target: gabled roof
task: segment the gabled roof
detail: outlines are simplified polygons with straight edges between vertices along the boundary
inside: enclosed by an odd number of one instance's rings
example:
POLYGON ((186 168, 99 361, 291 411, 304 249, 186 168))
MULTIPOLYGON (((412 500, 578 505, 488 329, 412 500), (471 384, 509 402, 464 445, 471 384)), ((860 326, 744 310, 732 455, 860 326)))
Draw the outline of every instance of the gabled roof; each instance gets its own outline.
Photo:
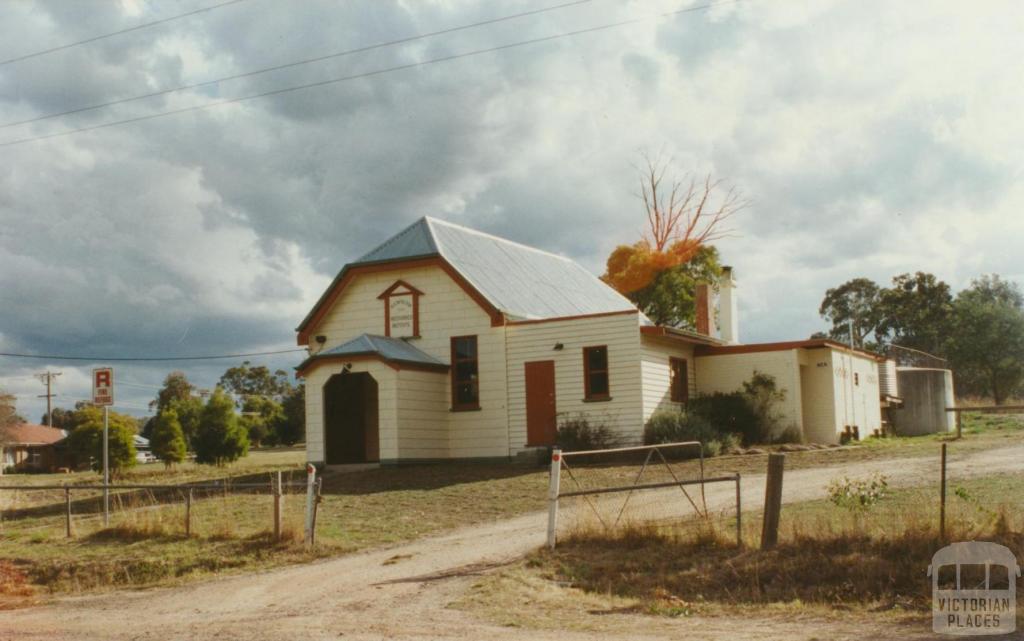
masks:
POLYGON ((0 428, 0 445, 14 446, 47 445, 62 441, 67 435, 67 431, 42 425, 26 423, 22 423, 0 428))
POLYGON ((335 287, 341 284, 347 272, 356 268, 426 259, 439 259, 499 313, 512 320, 545 319, 635 310, 635 306, 626 298, 571 259, 434 218, 424 217, 353 262, 346 265, 298 329, 301 333, 329 300, 335 287))
POLYGON ((308 357, 297 369, 301 372, 310 364, 316 361, 334 359, 343 360, 349 358, 371 356, 386 362, 398 365, 405 364, 429 369, 448 370, 448 364, 432 356, 403 340, 371 334, 363 334, 342 344, 308 357))

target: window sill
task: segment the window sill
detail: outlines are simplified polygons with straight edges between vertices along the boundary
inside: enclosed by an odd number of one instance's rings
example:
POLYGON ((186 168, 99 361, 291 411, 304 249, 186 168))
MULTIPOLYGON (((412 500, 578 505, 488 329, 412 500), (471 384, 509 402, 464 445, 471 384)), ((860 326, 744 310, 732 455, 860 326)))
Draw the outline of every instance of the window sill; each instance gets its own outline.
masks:
POLYGON ((597 397, 586 398, 582 399, 582 402, 587 403, 592 403, 609 402, 613 400, 613 397, 607 396, 597 397))
POLYGON ((483 409, 479 406, 468 406, 464 407, 452 407, 448 410, 451 412, 467 412, 480 411, 483 409))

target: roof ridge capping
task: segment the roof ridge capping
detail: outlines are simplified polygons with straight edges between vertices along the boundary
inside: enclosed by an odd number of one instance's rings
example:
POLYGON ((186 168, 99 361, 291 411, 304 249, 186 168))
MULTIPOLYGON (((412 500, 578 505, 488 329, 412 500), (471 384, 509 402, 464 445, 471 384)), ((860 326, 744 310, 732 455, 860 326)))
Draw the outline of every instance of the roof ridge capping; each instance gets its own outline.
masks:
MULTIPOLYGON (((356 265, 360 263, 381 261, 396 260, 395 258, 372 259, 368 258, 380 252, 391 244, 398 242, 421 227, 426 227, 426 232, 423 237, 432 251, 426 254, 418 254, 421 256, 436 255, 440 255, 440 250, 426 217, 425 216, 420 218, 397 233, 389 237, 369 251, 363 254, 355 260, 348 264, 356 265)), ((408 256, 399 259, 406 259, 408 256)))
MULTIPOLYGON (((460 231, 487 238, 519 247, 519 248, 546 255, 567 262, 578 265, 576 261, 569 257, 512 240, 465 226, 457 223, 430 216, 425 216, 420 219, 426 222, 429 227, 434 224, 438 224, 457 229, 460 231)), ((438 252, 441 253, 441 250, 434 238, 434 245, 438 247, 438 252)), ((433 236, 433 229, 431 228, 431 236, 433 236)))

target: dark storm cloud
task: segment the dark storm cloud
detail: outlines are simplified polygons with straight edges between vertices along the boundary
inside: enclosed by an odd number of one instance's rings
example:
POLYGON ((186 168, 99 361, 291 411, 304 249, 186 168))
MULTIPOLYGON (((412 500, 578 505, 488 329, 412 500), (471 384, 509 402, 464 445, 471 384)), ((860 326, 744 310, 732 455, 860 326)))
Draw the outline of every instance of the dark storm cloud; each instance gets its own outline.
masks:
MULTIPOLYGON (((797 339, 819 327, 816 306, 824 289, 851 277, 869 257, 875 279, 917 267, 954 270, 947 278, 964 281, 987 242, 950 213, 958 209, 1002 220, 1021 196, 1011 192, 1020 164, 1008 150, 1020 147, 1021 128, 988 129, 986 123, 1020 110, 1021 93, 1000 80, 998 60, 1014 59, 1018 42, 951 4, 925 16, 889 3, 749 3, 653 22, 0 150, 0 346, 6 351, 144 355, 247 351, 291 345, 294 328, 338 268, 420 216, 435 215, 574 257, 597 273, 615 244, 634 241, 642 226, 633 166, 642 150, 674 157, 679 172, 713 173, 740 187, 754 204, 735 220, 737 235, 720 243, 724 259, 738 269, 745 338, 797 339), (950 40, 949 22, 971 47, 950 40), (946 251, 945 265, 927 261, 946 251), (950 251, 951 236, 966 246, 950 251)), ((0 68, 0 123, 331 53, 554 4, 537 1, 423 3, 319 0, 293 4, 251 0, 171 23, 0 68)), ((353 55, 0 132, 3 141, 381 69, 687 6, 684 1, 631 2, 596 0, 591 4, 409 44, 353 55)), ((0 59, 203 7, 209 2, 119 3, 100 1, 0 4, 0 59)), ((176 366, 210 386, 229 363, 210 365, 136 365, 124 370, 141 385, 157 383, 176 366)), ((32 398, 24 378, 5 383, 32 398)), ((1024 269, 1001 249, 999 265, 1024 269)), ((31 373, 29 365, 4 363, 21 377, 31 373)), ((285 356, 266 360, 289 368, 298 360, 285 356)))

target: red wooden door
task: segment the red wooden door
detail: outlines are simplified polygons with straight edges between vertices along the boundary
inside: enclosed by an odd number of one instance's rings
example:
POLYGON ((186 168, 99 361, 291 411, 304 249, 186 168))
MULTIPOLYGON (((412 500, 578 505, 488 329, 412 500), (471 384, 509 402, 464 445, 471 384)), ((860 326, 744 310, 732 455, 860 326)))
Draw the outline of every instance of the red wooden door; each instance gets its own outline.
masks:
POLYGON ((527 438, 527 446, 540 446, 555 445, 557 430, 555 384, 554 361, 525 362, 527 438))

